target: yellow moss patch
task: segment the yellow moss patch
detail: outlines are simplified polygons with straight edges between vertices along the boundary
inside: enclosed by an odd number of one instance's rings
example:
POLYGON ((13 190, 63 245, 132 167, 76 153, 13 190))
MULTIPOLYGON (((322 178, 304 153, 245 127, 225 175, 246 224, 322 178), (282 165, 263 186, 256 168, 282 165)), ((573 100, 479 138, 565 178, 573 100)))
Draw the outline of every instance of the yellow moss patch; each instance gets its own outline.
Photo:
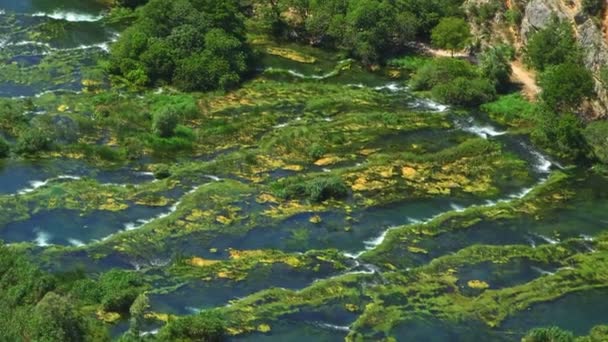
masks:
POLYGON ((322 222, 322 218, 318 215, 316 215, 312 216, 309 220, 309 222, 316 224, 320 223, 322 222))
POLYGON ((350 303, 346 303, 348 304, 345 304, 345 309, 350 312, 355 312, 359 311, 359 309, 358 305, 350 303))
POLYGON ((113 323, 117 321, 121 318, 121 314, 114 312, 107 312, 100 309, 96 313, 97 318, 102 321, 108 323, 113 323))
POLYGON ((99 207, 100 210, 111 211, 120 211, 124 210, 128 208, 128 205, 118 202, 114 199, 112 198, 108 198, 105 203, 101 204, 99 207))
POLYGON ((422 248, 414 246, 408 246, 407 248, 409 252, 417 254, 428 254, 428 251, 422 248))
POLYGON ((266 52, 272 55, 277 56, 294 61, 307 64, 312 64, 316 62, 316 58, 299 52, 291 49, 283 48, 271 47, 266 48, 266 52))
POLYGON ((413 168, 408 166, 404 166, 402 169, 402 175, 407 179, 413 179, 416 177, 417 173, 416 169, 413 168))
POLYGON ((467 286, 471 288, 478 289, 485 289, 489 288, 489 284, 486 282, 479 280, 471 280, 467 282, 467 286))
POLYGON ((67 105, 63 104, 59 106, 58 106, 57 110, 60 112, 65 112, 71 108, 67 105))
POLYGON ((261 203, 278 203, 279 201, 276 197, 270 194, 264 193, 262 193, 257 197, 256 202, 261 203))
POLYGON ((143 316, 148 319, 153 320, 164 322, 168 322, 170 319, 174 317, 174 316, 168 314, 162 313, 153 312, 151 313, 147 313, 143 316))
POLYGON ((213 215, 213 211, 212 210, 204 211, 198 209, 194 209, 189 215, 185 217, 185 219, 192 222, 193 221, 197 221, 201 219, 202 218, 207 218, 212 216, 213 215))
POLYGON ((189 260, 188 261, 189 264, 193 266, 199 267, 203 267, 208 266, 215 264, 219 262, 218 260, 210 260, 199 257, 194 257, 189 260))
POLYGON ((260 324, 257 328, 258 331, 264 333, 270 332, 271 331, 271 327, 267 324, 260 324))
POLYGON ((161 197, 138 198, 140 199, 135 200, 135 204, 147 206, 162 207, 166 206, 168 205, 170 200, 164 196, 160 196, 161 197))
POLYGON ((381 149, 362 149, 364 150, 360 150, 358 153, 364 156, 368 156, 373 154, 379 151, 381 149))
POLYGON ((216 221, 225 225, 231 224, 233 220, 225 216, 221 215, 220 215, 216 217, 216 221))
POLYGON ((343 160, 339 157, 334 155, 328 155, 314 162, 315 165, 318 166, 325 166, 334 164, 343 160))
POLYGON ((285 170, 298 172, 303 170, 304 168, 302 165, 292 164, 288 165, 285 165, 281 168, 285 170))
POLYGON ((240 250, 230 249, 229 252, 229 257, 232 259, 236 259, 236 260, 244 258, 256 257, 260 257, 265 255, 267 253, 262 250, 240 250))

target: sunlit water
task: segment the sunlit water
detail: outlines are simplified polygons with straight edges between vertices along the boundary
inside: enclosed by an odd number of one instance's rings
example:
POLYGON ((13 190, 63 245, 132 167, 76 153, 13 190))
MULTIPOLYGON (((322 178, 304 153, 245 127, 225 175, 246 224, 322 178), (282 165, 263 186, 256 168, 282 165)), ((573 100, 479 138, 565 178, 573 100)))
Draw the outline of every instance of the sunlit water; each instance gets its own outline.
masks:
MULTIPOLYGON (((508 135, 507 131, 475 113, 468 117, 454 116, 455 130, 423 130, 390 134, 367 143, 367 148, 381 148, 386 151, 406 151, 414 145, 423 146, 425 153, 438 152, 473 137, 500 141, 507 152, 513 153, 528 163, 532 177, 528 184, 502 183, 501 195, 488 198, 463 197, 405 200, 348 214, 339 210, 298 214, 279 221, 262 222, 243 234, 228 234, 216 231, 192 234, 182 238, 168 239, 162 251, 153 246, 141 246, 148 251, 151 257, 138 259, 117 252, 99 260, 92 260, 85 251, 66 253, 58 262, 65 268, 84 266, 89 271, 96 272, 115 267, 138 269, 165 265, 177 249, 184 254, 223 259, 227 258, 226 249, 277 249, 288 252, 304 252, 311 249, 337 248, 352 258, 382 243, 388 230, 394 227, 426 221, 443 213, 520 197, 548 176, 549 170, 560 166, 534 149, 526 138, 508 135), (310 218, 317 215, 321 218, 321 223, 311 223, 310 218)), ((28 97, 56 91, 82 91, 82 66, 94 65, 97 57, 105 55, 117 32, 103 23, 104 8, 93 1, 28 1, 0 0, 0 45, 3 57, 25 70, 33 70, 47 59, 60 59, 73 66, 65 82, 21 84, 0 78, 0 97, 28 97), (31 39, 28 33, 33 27, 55 21, 67 22, 68 34, 56 39, 44 40, 31 39)), ((583 236, 591 239, 607 225, 608 183, 604 178, 584 176, 570 185, 576 195, 566 207, 546 212, 540 219, 525 217, 507 220, 482 221, 467 229, 442 234, 417 243, 429 254, 415 254, 405 250, 393 251, 398 264, 417 266, 475 244, 499 245, 518 244, 535 246, 556 243, 566 238, 583 236)), ((498 332, 475 323, 454 324, 427 318, 406 322, 394 328, 391 334, 405 341, 517 341, 527 329, 541 325, 557 325, 584 335, 593 325, 607 321, 607 312, 594 310, 606 295, 602 291, 589 291, 569 295, 550 303, 539 304, 508 319, 498 332)), ((0 237, 8 242, 30 241, 43 248, 54 244, 79 247, 105 238, 120 231, 138 228, 154 219, 165 217, 176 209, 176 204, 165 207, 147 207, 130 203, 129 209, 119 212, 51 210, 32 213, 27 220, 11 222, 0 228, 0 237)), ((169 293, 151 293, 152 309, 162 312, 178 314, 191 314, 210 307, 225 305, 230 301, 270 287, 301 289, 320 279, 338 274, 333 268, 314 272, 291 269, 281 264, 263 272, 254 270, 251 276, 241 281, 188 281, 169 293)), ((288 82, 326 82, 350 88, 365 88, 386 95, 388 107, 449 114, 450 107, 414 96, 401 81, 389 80, 376 74, 364 72, 356 65, 336 73, 333 68, 343 60, 332 57, 310 66, 271 56, 265 58, 261 77, 288 82)), ((66 160, 12 161, 0 162, 0 196, 16 196, 30 193, 56 182, 69 182, 84 178, 94 179, 103 184, 135 185, 153 181, 152 175, 132 167, 100 169, 83 162, 66 160)), ((301 310, 276 322, 269 333, 256 333, 230 339, 236 341, 334 341, 343 339, 356 317, 331 306, 315 311, 301 310)), ((519 259, 503 265, 484 263, 470 265, 458 270, 459 285, 465 295, 475 295, 474 291, 465 289, 467 280, 486 281, 493 290, 522 284, 556 271, 555 265, 541 264, 519 259)), ((114 328, 115 337, 126 330, 126 323, 122 322, 114 328)), ((296 119, 304 108, 284 108, 296 119)), ((280 129, 294 123, 286 120, 277 124, 273 129, 280 129)), ((274 179, 289 175, 289 171, 277 172, 270 175, 274 179)), ((171 196, 176 200, 188 191, 182 188, 171 196)), ((247 210, 263 210, 261 206, 250 204, 247 210)), ((332 117, 321 118, 330 122, 332 117)))

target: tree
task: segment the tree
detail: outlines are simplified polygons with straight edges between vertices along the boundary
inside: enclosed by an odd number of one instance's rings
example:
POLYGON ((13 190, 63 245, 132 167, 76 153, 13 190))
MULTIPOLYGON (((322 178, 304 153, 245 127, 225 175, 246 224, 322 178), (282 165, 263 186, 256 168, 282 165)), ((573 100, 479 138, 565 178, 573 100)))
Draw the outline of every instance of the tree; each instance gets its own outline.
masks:
POLYGON ((453 56, 454 50, 462 50, 468 43, 471 37, 470 29, 468 24, 464 19, 453 17, 449 17, 441 20, 437 26, 432 31, 431 37, 433 45, 440 48, 450 50, 453 56))
POLYGON ((590 146, 595 156, 599 161, 603 163, 608 164, 608 121, 597 121, 591 123, 585 128, 584 133, 585 138, 587 142, 590 146))
POLYGON ((493 84, 489 80, 477 77, 478 78, 471 78, 459 77, 449 82, 440 84, 432 88, 432 93, 435 98, 444 103, 465 106, 476 106, 492 100, 496 97, 496 92, 493 84))
POLYGON ((539 328, 531 330, 522 340, 522 342, 574 342, 575 340, 574 335, 570 332, 562 330, 557 327, 550 327, 548 328, 539 328))
POLYGON ((41 129, 35 128, 31 128, 25 132, 18 138, 17 143, 15 147, 15 151, 20 154, 34 154, 38 152, 45 151, 51 149, 53 140, 48 132, 41 129))
POLYGON ((168 322, 166 326, 158 333, 158 340, 163 341, 191 341, 218 342, 223 340, 225 327, 223 319, 217 311, 204 311, 194 316, 185 316, 168 322))
POLYGON ((163 85, 173 83, 179 88, 186 91, 201 90, 227 89, 241 82, 250 70, 251 50, 246 42, 244 23, 238 0, 219 1, 215 0, 151 0, 134 12, 139 15, 133 25, 126 29, 118 41, 111 47, 110 72, 121 76, 129 83, 136 86, 163 85))
POLYGON ((140 294, 135 300, 131 306, 129 310, 130 316, 130 321, 129 332, 135 336, 139 336, 141 330, 144 323, 144 318, 145 312, 149 307, 149 300, 146 294, 140 294))
POLYGON ((35 341, 46 342, 62 341, 69 342, 79 342, 85 340, 86 332, 86 323, 66 298, 60 296, 52 292, 48 292, 44 297, 35 307, 28 323, 30 338, 35 341))
POLYGON ((490 80, 499 89, 503 89, 509 82, 512 71, 510 61, 513 56, 512 48, 505 45, 499 45, 501 46, 492 47, 487 49, 481 54, 479 66, 482 76, 490 80))
POLYGON ((591 72, 581 65, 572 63, 566 63, 551 67, 541 74, 539 82, 542 89, 541 98, 551 109, 560 112, 569 111, 578 107, 583 100, 594 95, 594 82, 591 72))
POLYGON ((165 138, 173 136, 176 127, 178 123, 179 115, 170 108, 166 107, 163 107, 155 113, 153 117, 153 132, 160 137, 165 138))
POLYGON ((585 13, 593 16, 598 15, 603 8, 605 1, 606 0, 583 0, 582 3, 582 8, 585 13))
POLYGON ((0 137, 0 158, 5 158, 9 156, 10 150, 10 146, 6 140, 4 138, 0 137))
POLYGON ((580 49, 575 38, 573 30, 569 23, 565 22, 560 22, 556 17, 547 27, 535 33, 531 36, 525 49, 524 60, 528 65, 539 71, 543 71, 550 66, 569 62, 580 65, 581 57, 580 49))

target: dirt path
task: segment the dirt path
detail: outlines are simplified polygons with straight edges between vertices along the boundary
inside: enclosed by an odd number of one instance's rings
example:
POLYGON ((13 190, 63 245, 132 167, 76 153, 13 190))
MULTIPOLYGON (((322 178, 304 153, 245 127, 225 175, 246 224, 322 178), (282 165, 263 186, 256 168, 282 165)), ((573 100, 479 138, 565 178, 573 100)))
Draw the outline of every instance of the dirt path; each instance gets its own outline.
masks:
POLYGON ((512 81, 521 85, 522 87, 522 92, 528 99, 532 100, 536 100, 540 92, 540 88, 536 85, 536 77, 534 73, 524 67, 520 60, 517 60, 511 63, 512 71, 512 81))
MULTIPOLYGON (((521 85, 523 95, 527 98, 532 101, 536 100, 541 90, 536 83, 536 76, 533 71, 527 69, 520 60, 516 60, 511 63, 512 70, 511 81, 514 83, 521 85)), ((437 57, 452 57, 452 53, 447 50, 435 49, 425 44, 418 44, 419 49, 428 54, 437 57)), ((471 58, 471 56, 464 52, 455 52, 453 57, 458 58, 471 58)))

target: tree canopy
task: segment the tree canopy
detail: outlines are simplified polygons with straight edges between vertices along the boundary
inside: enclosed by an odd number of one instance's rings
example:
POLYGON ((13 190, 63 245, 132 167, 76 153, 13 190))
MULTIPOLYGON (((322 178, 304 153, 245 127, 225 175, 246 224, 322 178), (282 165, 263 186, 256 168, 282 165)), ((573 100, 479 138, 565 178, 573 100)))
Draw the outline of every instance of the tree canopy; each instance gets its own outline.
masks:
POLYGON ((138 19, 121 36, 117 43, 111 47, 111 71, 122 76, 131 83, 140 86, 172 84, 185 91, 201 90, 226 89, 238 84, 250 69, 251 52, 245 41, 243 17, 237 0, 178 0, 174 1, 152 0, 137 9, 138 19))

